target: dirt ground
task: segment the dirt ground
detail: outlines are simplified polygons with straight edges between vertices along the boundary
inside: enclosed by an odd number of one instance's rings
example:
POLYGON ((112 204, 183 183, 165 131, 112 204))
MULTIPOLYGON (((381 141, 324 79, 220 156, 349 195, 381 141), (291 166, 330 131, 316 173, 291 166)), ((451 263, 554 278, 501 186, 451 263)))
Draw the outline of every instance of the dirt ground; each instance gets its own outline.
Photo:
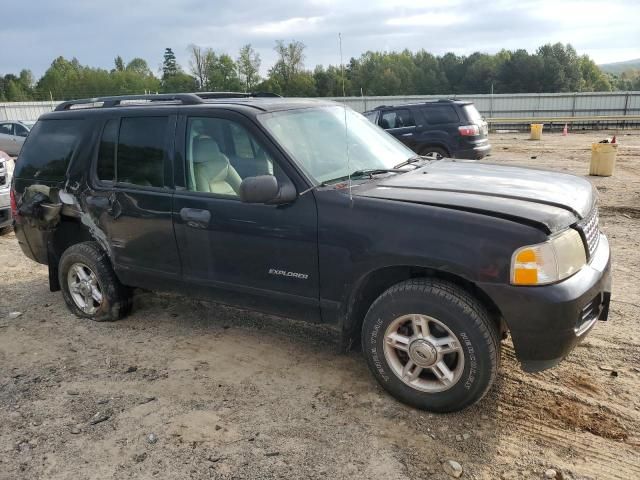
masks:
MULTIPOLYGON (((101 324, 80 320, 68 312, 59 293, 48 292, 47 269, 23 257, 12 233, 0 238, 0 479, 41 479, 252 478, 447 479, 441 462, 453 459, 462 465, 466 479, 540 479, 550 467, 563 479, 640 479, 640 132, 619 135, 620 148, 616 175, 609 178, 591 178, 601 194, 601 227, 610 239, 614 257, 614 288, 610 322, 601 322, 562 364, 550 371, 529 375, 520 371, 509 340, 503 344, 501 376, 490 394, 480 404, 459 413, 440 415, 414 410, 395 401, 374 382, 360 353, 338 354, 332 338, 325 330, 286 320, 180 297, 143 293, 136 295, 134 314, 121 322, 101 324)), ((487 161, 564 170, 580 175, 587 174, 591 143, 612 133, 588 132, 569 136, 545 135, 540 142, 527 141, 524 134, 492 134, 494 153, 487 161)))

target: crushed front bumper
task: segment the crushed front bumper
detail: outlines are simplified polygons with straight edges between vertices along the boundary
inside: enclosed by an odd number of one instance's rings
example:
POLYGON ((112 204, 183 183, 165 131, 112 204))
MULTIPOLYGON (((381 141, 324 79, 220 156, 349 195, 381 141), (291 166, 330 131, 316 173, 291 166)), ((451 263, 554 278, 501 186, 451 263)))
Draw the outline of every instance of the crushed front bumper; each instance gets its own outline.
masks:
POLYGON ((553 367, 568 355, 593 327, 598 320, 607 320, 608 316, 611 291, 611 267, 610 248, 606 237, 601 234, 599 244, 590 262, 577 273, 569 278, 556 284, 536 287, 522 287, 506 285, 483 284, 482 287, 498 306, 509 329, 514 344, 516 355, 524 371, 533 372, 553 367))

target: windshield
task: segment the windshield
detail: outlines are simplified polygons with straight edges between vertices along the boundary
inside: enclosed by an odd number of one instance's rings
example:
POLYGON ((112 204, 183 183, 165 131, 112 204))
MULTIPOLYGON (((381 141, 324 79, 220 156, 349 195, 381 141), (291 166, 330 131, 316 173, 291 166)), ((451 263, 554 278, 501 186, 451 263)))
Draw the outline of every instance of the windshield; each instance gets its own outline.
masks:
POLYGON ((300 165, 312 179, 318 183, 328 182, 345 177, 354 171, 376 169, 390 169, 414 156, 414 152, 361 115, 348 108, 333 106, 291 110, 262 114, 258 117, 263 125, 300 165), (345 130, 345 118, 347 126, 345 130))

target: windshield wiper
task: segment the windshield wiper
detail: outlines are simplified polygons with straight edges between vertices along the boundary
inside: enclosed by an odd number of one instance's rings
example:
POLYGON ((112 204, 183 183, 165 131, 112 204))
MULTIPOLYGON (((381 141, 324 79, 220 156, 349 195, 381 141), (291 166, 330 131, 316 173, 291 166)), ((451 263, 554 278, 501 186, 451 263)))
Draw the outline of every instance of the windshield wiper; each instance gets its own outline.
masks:
POLYGON ((336 178, 322 182, 325 184, 329 184, 346 180, 350 178, 358 178, 367 176, 371 179, 374 175, 386 173, 405 173, 408 171, 406 170, 394 168, 390 169, 385 169, 379 168, 377 169, 365 169, 357 170, 351 173, 351 175, 347 175, 336 178))
POLYGON ((400 164, 394 166, 394 169, 396 169, 415 163, 422 161, 427 161, 432 159, 430 158, 425 156, 417 155, 412 157, 411 157, 405 161, 400 163, 400 164))
POLYGON ((369 176, 370 178, 374 175, 385 173, 406 173, 406 170, 402 170, 394 167, 390 169, 367 169, 357 170, 351 173, 351 178, 356 177, 369 176))

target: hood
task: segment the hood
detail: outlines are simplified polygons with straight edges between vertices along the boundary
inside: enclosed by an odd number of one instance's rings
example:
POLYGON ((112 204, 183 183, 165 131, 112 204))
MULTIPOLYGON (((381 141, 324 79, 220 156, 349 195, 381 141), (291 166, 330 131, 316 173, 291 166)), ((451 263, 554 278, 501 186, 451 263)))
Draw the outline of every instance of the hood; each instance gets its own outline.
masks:
POLYGON ((591 183, 584 179, 573 175, 541 170, 473 162, 461 162, 449 160, 441 160, 408 172, 365 184, 354 190, 354 195, 426 204, 471 211, 507 218, 533 225, 550 233, 560 230, 586 217, 593 207, 596 197, 591 183))

